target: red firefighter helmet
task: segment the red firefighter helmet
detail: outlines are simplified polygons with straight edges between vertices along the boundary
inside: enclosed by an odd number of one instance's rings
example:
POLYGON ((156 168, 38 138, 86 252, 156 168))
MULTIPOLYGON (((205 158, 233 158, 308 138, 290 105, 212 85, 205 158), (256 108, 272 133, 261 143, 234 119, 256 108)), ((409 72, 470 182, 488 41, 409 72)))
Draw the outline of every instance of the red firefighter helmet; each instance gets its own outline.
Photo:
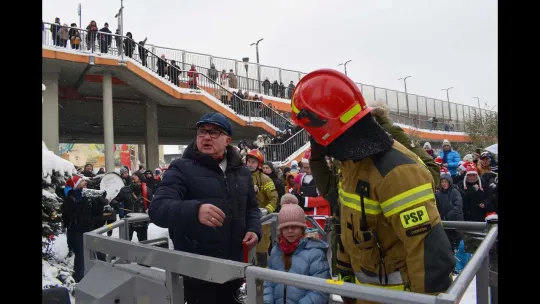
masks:
POLYGON ((294 91, 291 102, 292 112, 292 120, 306 130, 320 145, 327 146, 372 110, 372 108, 368 107, 358 87, 350 78, 338 71, 329 69, 321 69, 310 73, 303 77, 298 83, 294 91))
POLYGON ((264 157, 261 152, 257 149, 253 149, 249 151, 246 157, 246 164, 247 162, 247 157, 251 157, 250 156, 258 160, 258 168, 261 170, 264 162, 264 157))

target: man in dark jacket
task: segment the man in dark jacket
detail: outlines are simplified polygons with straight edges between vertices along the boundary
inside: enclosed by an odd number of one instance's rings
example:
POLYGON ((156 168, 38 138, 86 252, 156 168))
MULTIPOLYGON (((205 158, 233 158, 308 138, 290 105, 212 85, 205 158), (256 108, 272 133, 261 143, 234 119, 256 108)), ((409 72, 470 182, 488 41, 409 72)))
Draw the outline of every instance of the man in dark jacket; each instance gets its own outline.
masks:
POLYGON ((67 237, 75 255, 74 268, 74 276, 75 282, 79 282, 84 277, 84 257, 83 234, 95 229, 94 218, 103 215, 103 209, 108 203, 106 199, 102 197, 87 197, 82 194, 87 185, 86 181, 81 177, 77 176, 67 179, 66 186, 64 189, 66 198, 62 206, 62 211, 64 224, 67 229, 67 237))
MULTIPOLYGON (((453 185, 453 179, 449 173, 443 173, 440 177, 440 186, 438 190, 435 194, 437 208, 443 221, 464 221, 463 210, 463 201, 460 192, 453 185)), ((455 252, 457 249, 461 238, 458 232, 452 229, 444 229, 455 252)))
POLYGON ((112 32, 110 31, 108 23, 105 23, 103 28, 98 31, 103 32, 100 35, 100 41, 99 39, 100 45, 100 49, 101 53, 107 53, 110 46, 112 42, 112 36, 104 33, 107 33, 112 34, 112 32))
MULTIPOLYGON (((236 261, 243 261, 242 243, 246 242, 248 249, 253 248, 261 237, 261 215, 254 190, 254 186, 250 171, 243 163, 239 155, 231 145, 232 125, 221 113, 210 113, 203 116, 197 124, 197 137, 186 149, 181 159, 176 160, 171 163, 160 185, 157 189, 149 209, 149 216, 153 223, 168 229, 176 250, 236 261)), ((230 281, 222 285, 184 277, 185 300, 189 303, 237 303, 233 296, 241 284, 241 280, 230 281)))

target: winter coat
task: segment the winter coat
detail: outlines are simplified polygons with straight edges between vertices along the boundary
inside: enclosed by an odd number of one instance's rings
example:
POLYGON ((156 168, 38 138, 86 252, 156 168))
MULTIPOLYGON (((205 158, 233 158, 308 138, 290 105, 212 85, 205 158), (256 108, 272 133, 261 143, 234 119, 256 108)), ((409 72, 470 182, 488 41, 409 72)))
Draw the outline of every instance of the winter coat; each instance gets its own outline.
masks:
POLYGON ((69 35, 69 39, 71 42, 71 44, 80 44, 80 40, 81 38, 79 30, 72 28, 71 28, 68 33, 69 35))
POLYGON ((450 187, 446 190, 440 188, 435 194, 436 202, 438 210, 442 220, 447 221, 464 221, 463 210, 463 203, 461 195, 458 189, 454 187, 453 183, 452 178, 448 178, 440 177, 445 179, 449 181, 450 187))
POLYGON ((63 221, 67 228, 76 231, 84 233, 93 230, 94 226, 94 218, 101 217, 103 216, 103 207, 109 203, 102 197, 97 197, 91 198, 82 196, 82 189, 71 190, 73 189, 67 189, 67 197, 62 206, 63 221))
POLYGON ((261 241, 262 228, 260 219, 262 215, 259 209, 250 172, 232 146, 227 146, 226 163, 225 173, 212 157, 202 154, 197 150, 195 140, 185 150, 182 158, 174 160, 170 165, 154 195, 153 200, 148 213, 152 222, 158 226, 169 229, 169 233, 176 250, 236 261, 243 261, 242 241, 248 231, 254 232, 261 241), (198 219, 198 209, 203 204, 211 204, 222 210, 226 216, 222 227, 211 228, 200 223, 198 219))
POLYGON ((440 157, 443 158, 443 163, 447 163, 448 165, 447 169, 448 169, 451 175, 451 176, 455 176, 457 173, 457 169, 459 166, 459 162, 461 161, 461 157, 457 151, 451 150, 447 153, 446 162, 445 159, 444 154, 445 154, 444 150, 441 150, 439 154, 440 157))
POLYGON ((179 82, 180 68, 178 65, 174 64, 170 64, 168 67, 168 74, 170 78, 170 81, 176 85, 178 85, 179 82))
POLYGON ((228 86, 227 85, 227 79, 228 81, 227 74, 225 73, 221 73, 220 78, 220 83, 222 87, 220 88, 220 92, 221 96, 228 96, 228 92, 227 91, 224 87, 228 86))
POLYGON ((58 37, 58 32, 61 27, 62 29, 62 25, 59 23, 54 23, 50 25, 50 30, 52 34, 53 39, 56 39, 57 35, 58 37))
POLYGON ((450 275, 455 266, 455 261, 451 247, 441 222, 435 201, 433 177, 416 154, 410 151, 395 139, 392 148, 383 152, 357 161, 347 160, 341 162, 339 180, 329 168, 325 159, 310 160, 310 167, 318 189, 324 197, 329 197, 336 184, 341 202, 340 211, 341 239, 345 252, 337 251, 336 271, 344 277, 352 275, 359 283, 381 285, 386 283, 385 278, 379 279, 379 272, 384 268, 388 276, 388 283, 397 288, 404 288, 408 280, 411 292, 424 293, 444 292, 452 283, 450 275), (366 233, 361 232, 361 198, 360 193, 364 197, 366 218, 368 226, 366 233), (374 232, 380 237, 379 250, 376 245, 374 232), (380 249, 384 254, 384 265, 380 259, 380 249))
MULTIPOLYGON (((303 238, 298 244, 295 252, 293 253, 291 261, 291 267, 288 272, 317 278, 330 279, 329 266, 326 254, 329 245, 323 241, 310 238, 303 238)), ((313 291, 292 286, 287 286, 269 281, 265 281, 264 286, 264 304, 319 304, 328 303, 329 299, 329 294, 313 291), (286 291, 286 298, 284 301, 284 297, 286 291)), ((283 252, 277 244, 271 251, 268 265, 271 270, 285 271, 283 259, 283 252)))
POLYGON ((232 72, 231 71, 228 75, 229 83, 229 87, 232 88, 237 88, 237 79, 236 75, 232 72))
POLYGON ((288 94, 289 98, 292 98, 292 95, 295 88, 294 84, 290 83, 288 87, 288 94))
POLYGON ((68 40, 69 38, 69 32, 68 28, 63 26, 58 31, 58 37, 63 40, 68 40))
POLYGON ((157 65, 158 70, 158 74, 163 76, 164 74, 165 76, 165 72, 167 69, 167 65, 168 67, 166 60, 162 59, 163 58, 158 58, 157 65))
POLYGON ((189 85, 192 85, 197 86, 197 80, 199 76, 198 73, 195 68, 191 68, 188 72, 187 74, 189 78, 189 82, 188 80, 189 85))
POLYGON ((272 92, 273 96, 278 96, 279 88, 279 83, 277 81, 274 81, 273 85, 272 83, 272 92))
POLYGON ((269 90, 271 86, 271 84, 269 80, 267 79, 263 81, 262 85, 264 89, 269 90))
POLYGON ((214 81, 218 78, 218 71, 214 68, 216 67, 211 67, 208 71, 208 77, 214 81))
POLYGON ((107 45, 110 46, 112 42, 112 35, 107 35, 112 33, 109 28, 104 27, 98 31, 102 32, 103 33, 100 33, 100 37, 100 41, 101 43, 106 42, 107 45), (107 33, 109 34, 106 34, 107 33))
POLYGON ((490 206, 484 202, 486 195, 487 188, 480 188, 480 179, 474 183, 467 182, 466 177, 463 182, 458 185, 463 201, 464 221, 471 221, 484 222, 485 220, 486 213, 490 212, 490 206), (478 205, 483 204, 486 206, 482 208, 478 205), (473 186, 477 185, 478 189, 473 186))
POLYGON ((88 42, 97 40, 96 39, 97 34, 98 30, 98 27, 95 25, 93 25, 89 24, 86 28, 86 29, 88 32, 86 36, 86 41, 88 42))
POLYGON ((276 190, 275 185, 271 178, 265 174, 261 170, 257 170, 252 173, 253 183, 258 187, 258 191, 256 193, 257 200, 259 204, 259 208, 266 208, 268 211, 268 213, 272 213, 276 210, 278 202, 278 194, 276 190))

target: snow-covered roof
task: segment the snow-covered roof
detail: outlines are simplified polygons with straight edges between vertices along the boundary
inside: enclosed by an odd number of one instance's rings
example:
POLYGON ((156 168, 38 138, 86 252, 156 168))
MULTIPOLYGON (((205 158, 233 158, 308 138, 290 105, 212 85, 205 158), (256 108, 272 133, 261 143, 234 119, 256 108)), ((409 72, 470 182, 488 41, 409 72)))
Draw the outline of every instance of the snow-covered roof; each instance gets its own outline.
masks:
POLYGON ((53 170, 60 173, 62 175, 66 175, 71 176, 77 172, 74 166, 71 162, 64 159, 54 154, 53 152, 49 151, 44 142, 42 142, 42 173, 44 177, 51 175, 53 170))

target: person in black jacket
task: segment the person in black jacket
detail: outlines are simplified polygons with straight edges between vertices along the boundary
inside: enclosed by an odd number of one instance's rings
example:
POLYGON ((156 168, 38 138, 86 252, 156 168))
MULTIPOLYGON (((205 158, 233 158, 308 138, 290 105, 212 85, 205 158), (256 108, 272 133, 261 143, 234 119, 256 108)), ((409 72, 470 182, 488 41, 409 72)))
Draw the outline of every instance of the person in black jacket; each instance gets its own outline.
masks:
POLYGON ((268 78, 267 78, 262 82, 263 90, 265 95, 270 95, 269 92, 271 85, 271 84, 268 78))
POLYGON ((124 54, 130 58, 132 58, 135 47, 135 44, 131 32, 126 33, 126 37, 123 42, 124 54))
POLYGON ((271 178, 274 183, 276 190, 278 194, 277 205, 275 212, 279 213, 279 211, 281 208, 280 201, 281 203, 281 198, 285 193, 285 187, 283 183, 278 177, 278 175, 273 166, 272 162, 265 162, 262 167, 263 172, 268 176, 271 178))
POLYGON ((179 79, 180 71, 180 67, 177 65, 175 60, 171 60, 171 64, 168 67, 168 73, 170 82, 177 86, 179 86, 179 79))
POLYGON ((214 64, 212 62, 211 67, 208 71, 208 77, 214 81, 215 82, 217 80, 218 76, 219 73, 218 73, 217 69, 216 69, 214 64))
POLYGON ((102 197, 83 197, 83 189, 86 188, 87 184, 83 177, 74 176, 67 180, 64 190, 66 195, 66 198, 62 206, 62 212, 67 230, 68 243, 70 242, 75 255, 74 268, 75 272, 73 276, 77 283, 84 277, 84 259, 83 234, 87 232, 92 231, 95 227, 94 217, 103 215, 103 209, 108 203, 106 199, 102 197))
MULTIPOLYGON (((197 137, 186 148, 181 159, 174 160, 170 165, 154 195, 149 211, 150 218, 155 225, 168 229, 176 250, 235 261, 243 261, 243 241, 249 250, 257 244, 261 237, 261 211, 259 210, 251 174, 231 145, 232 125, 221 113, 210 113, 201 117, 197 125, 197 137)), ((197 303, 237 303, 234 295, 243 282, 235 279, 222 285, 184 277, 185 300, 190 304, 197 303)))
MULTIPOLYGON (((440 177, 440 186, 438 190, 435 194, 436 204, 442 221, 464 221, 463 210, 463 203, 461 195, 458 189, 455 188, 453 184, 453 179, 449 173, 443 173, 440 177)), ((451 229, 444 229, 447 235, 454 251, 456 251, 461 240, 459 233, 455 230, 451 229)))
POLYGON ((168 65, 166 59, 165 54, 163 54, 162 53, 161 58, 158 58, 157 63, 158 75, 162 77, 165 77, 165 74, 168 68, 168 65))
POLYGON ((466 169, 466 175, 462 183, 458 184, 459 189, 463 199, 464 220, 469 221, 484 222, 487 213, 494 211, 493 207, 486 198, 490 193, 490 187, 484 188, 480 177, 475 166, 471 164, 466 169))
POLYGON ((144 172, 144 176, 146 179, 146 183, 147 185, 152 191, 154 194, 156 187, 162 182, 155 178, 153 173, 152 170, 147 170, 144 172))
POLYGON ((112 42, 112 36, 108 34, 112 34, 112 32, 110 31, 108 23, 105 23, 103 28, 98 31, 103 32, 99 34, 100 36, 99 42, 101 54, 102 53, 107 53, 110 46, 112 42))
POLYGON ((138 50, 140 59, 143 66, 147 67, 147 62, 148 52, 149 52, 144 46, 147 40, 147 38, 144 39, 146 40, 140 41, 139 40, 138 50))
POLYGON ((275 80, 272 85, 272 96, 277 97, 279 92, 279 84, 277 80, 275 80))

